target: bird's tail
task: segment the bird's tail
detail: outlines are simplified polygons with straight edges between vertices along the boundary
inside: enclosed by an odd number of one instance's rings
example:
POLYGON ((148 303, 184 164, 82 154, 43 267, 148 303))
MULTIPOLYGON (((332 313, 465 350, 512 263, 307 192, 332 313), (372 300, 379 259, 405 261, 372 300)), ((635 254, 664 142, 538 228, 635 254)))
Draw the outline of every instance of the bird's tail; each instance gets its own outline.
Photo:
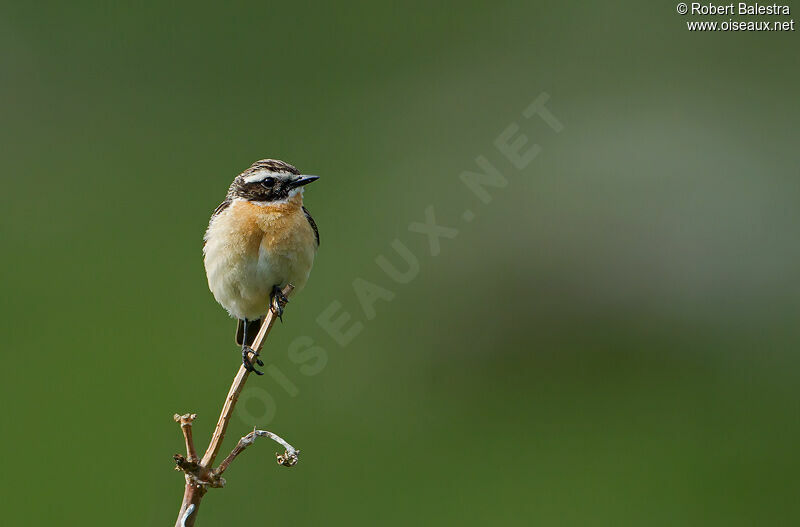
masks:
POLYGON ((246 345, 251 346, 261 326, 262 319, 259 319, 246 321, 239 319, 238 321, 236 335, 236 344, 242 346, 246 332, 246 345))

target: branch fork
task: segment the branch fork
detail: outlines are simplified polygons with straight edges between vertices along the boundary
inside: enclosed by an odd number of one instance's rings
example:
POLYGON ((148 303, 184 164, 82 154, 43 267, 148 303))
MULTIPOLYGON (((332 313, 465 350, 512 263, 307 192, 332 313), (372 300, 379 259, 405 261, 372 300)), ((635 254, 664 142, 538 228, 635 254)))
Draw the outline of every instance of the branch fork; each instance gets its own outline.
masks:
MULTIPOLYGON (((284 454, 275 454, 279 465, 290 467, 297 465, 300 452, 279 436, 269 431, 256 429, 240 439, 232 451, 219 465, 216 469, 212 468, 218 454, 236 403, 250 373, 242 364, 234 379, 227 396, 209 445, 201 460, 196 451, 192 434, 192 424, 197 414, 174 414, 174 420, 180 424, 183 433, 187 456, 177 454, 173 455, 176 465, 175 469, 183 472, 185 476, 185 490, 183 500, 175 527, 190 527, 194 525, 200 501, 209 488, 223 488, 226 482, 222 474, 238 456, 259 437, 265 437, 271 439, 284 447, 284 454)), ((255 353, 249 353, 249 360, 255 360, 275 321, 280 315, 294 287, 290 284, 282 289, 282 295, 276 295, 251 347, 255 353)))

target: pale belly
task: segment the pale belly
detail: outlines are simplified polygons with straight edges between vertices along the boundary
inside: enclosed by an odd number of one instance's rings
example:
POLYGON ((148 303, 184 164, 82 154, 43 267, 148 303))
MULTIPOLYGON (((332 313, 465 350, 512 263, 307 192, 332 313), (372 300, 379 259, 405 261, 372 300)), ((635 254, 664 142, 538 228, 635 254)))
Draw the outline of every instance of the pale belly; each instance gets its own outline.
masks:
POLYGON ((270 295, 274 286, 282 287, 289 283, 293 284, 298 291, 304 287, 308 279, 316 251, 316 244, 313 232, 302 211, 275 212, 246 202, 235 203, 212 220, 206 235, 206 244, 204 248, 204 260, 209 287, 217 301, 235 318, 253 320, 265 315, 269 309, 270 295))

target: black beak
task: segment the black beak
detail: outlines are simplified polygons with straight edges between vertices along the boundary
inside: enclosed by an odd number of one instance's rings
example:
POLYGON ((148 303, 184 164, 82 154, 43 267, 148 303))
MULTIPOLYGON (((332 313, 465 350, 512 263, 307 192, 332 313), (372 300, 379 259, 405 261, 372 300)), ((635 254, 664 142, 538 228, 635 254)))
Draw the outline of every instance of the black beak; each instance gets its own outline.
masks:
POLYGON ((319 176, 307 175, 301 175, 290 184, 292 188, 300 187, 308 184, 320 178, 319 176))

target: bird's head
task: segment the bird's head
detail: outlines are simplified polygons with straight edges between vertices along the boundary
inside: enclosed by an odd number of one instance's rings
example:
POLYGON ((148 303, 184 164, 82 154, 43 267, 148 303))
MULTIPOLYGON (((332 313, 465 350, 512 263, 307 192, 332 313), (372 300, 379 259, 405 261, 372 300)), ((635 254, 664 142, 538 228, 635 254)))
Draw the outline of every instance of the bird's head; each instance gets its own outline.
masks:
POLYGON ((293 166, 280 160, 265 159, 254 162, 250 167, 235 178, 229 190, 228 197, 232 199, 242 199, 254 202, 271 203, 284 202, 302 192, 304 186, 316 180, 319 176, 303 175, 293 166))

